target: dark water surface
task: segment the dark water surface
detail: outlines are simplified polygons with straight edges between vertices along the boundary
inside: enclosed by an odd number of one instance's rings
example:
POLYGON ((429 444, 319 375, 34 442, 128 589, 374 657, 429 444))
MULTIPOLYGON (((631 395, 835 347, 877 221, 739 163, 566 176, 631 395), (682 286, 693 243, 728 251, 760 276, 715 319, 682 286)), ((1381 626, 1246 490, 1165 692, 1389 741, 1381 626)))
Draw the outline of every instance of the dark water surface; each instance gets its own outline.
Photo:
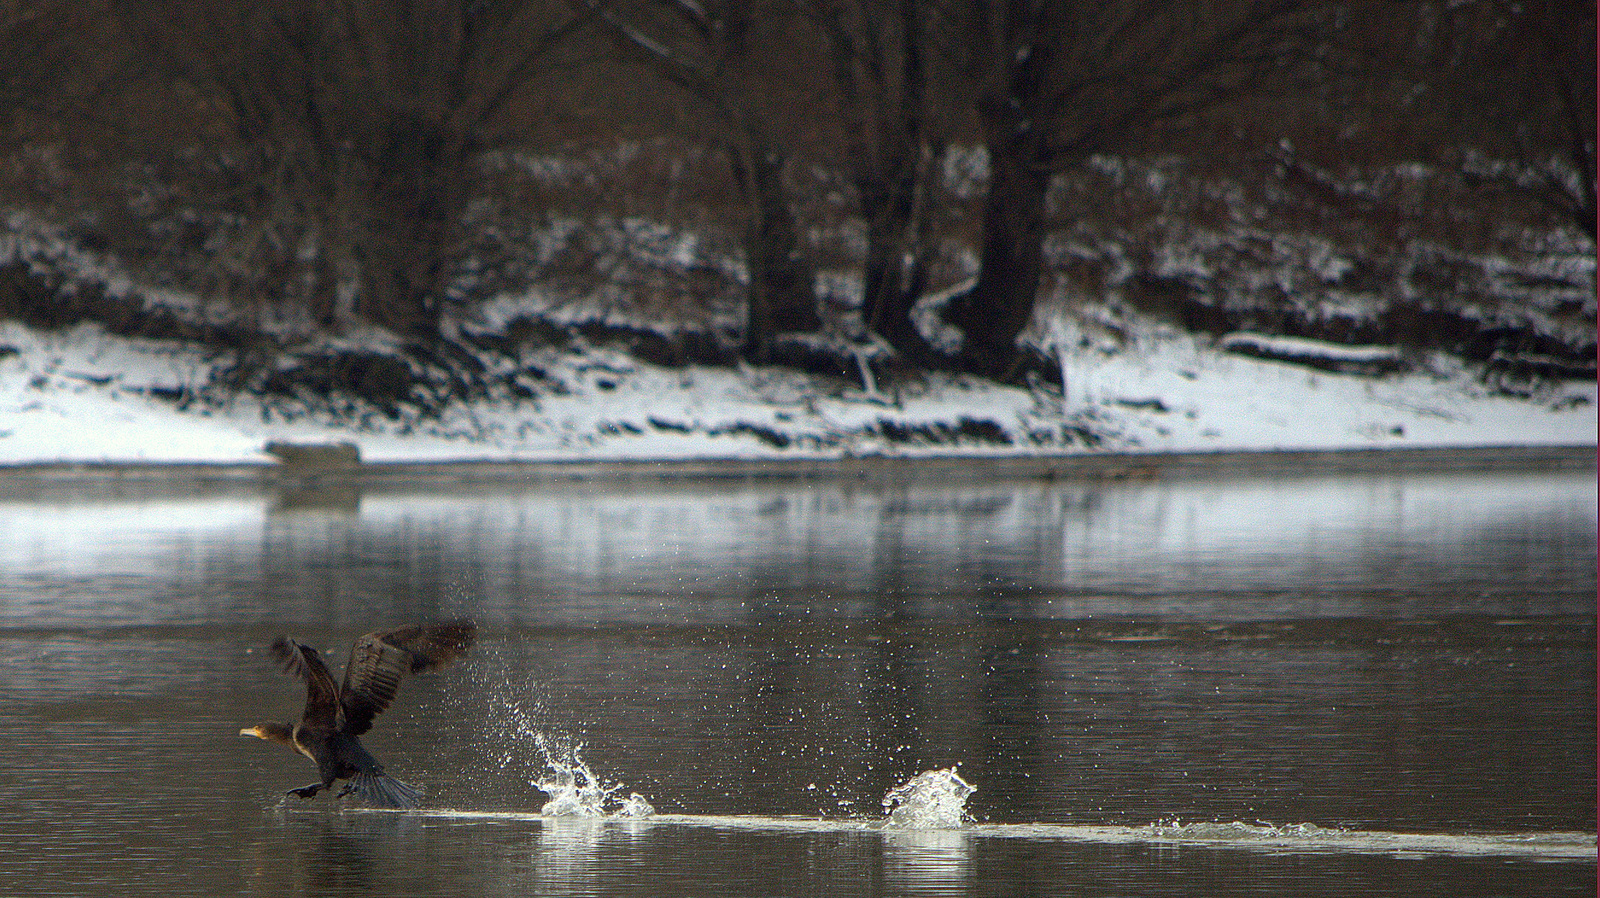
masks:
POLYGON ((1594 893, 1596 500, 1594 472, 1125 483, 551 485, 259 491, 91 484, 0 487, 0 894, 543 895, 1590 895, 1594 893), (343 656, 352 637, 379 626, 464 615, 480 620, 485 634, 467 664, 408 683, 366 741, 393 772, 428 789, 423 813, 373 813, 280 795, 315 778, 306 760, 236 733, 241 726, 297 715, 302 695, 262 649, 281 632, 343 656), (955 767, 975 787, 962 828, 886 829, 881 799, 915 773, 955 767), (639 819, 550 818, 540 814, 559 775, 597 777, 592 803, 614 813, 635 792, 659 813, 639 819))

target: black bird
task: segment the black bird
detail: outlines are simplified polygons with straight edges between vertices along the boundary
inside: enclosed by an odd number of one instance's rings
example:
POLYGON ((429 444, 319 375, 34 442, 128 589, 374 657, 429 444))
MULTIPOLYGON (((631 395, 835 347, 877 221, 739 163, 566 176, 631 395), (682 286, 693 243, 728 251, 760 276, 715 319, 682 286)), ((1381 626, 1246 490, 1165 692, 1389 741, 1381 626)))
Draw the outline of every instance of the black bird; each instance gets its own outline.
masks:
POLYGON ((321 780, 285 793, 309 799, 341 778, 349 780, 337 797, 352 794, 372 805, 395 808, 415 808, 422 792, 413 786, 386 775, 383 767, 356 738, 370 730, 374 716, 391 706, 403 676, 426 672, 448 665, 472 646, 478 632, 475 623, 463 620, 430 625, 413 625, 365 635, 354 641, 341 684, 337 684, 318 651, 282 636, 275 640, 270 651, 283 668, 306 683, 307 702, 299 723, 268 722, 240 730, 240 734, 282 744, 315 761, 321 780))

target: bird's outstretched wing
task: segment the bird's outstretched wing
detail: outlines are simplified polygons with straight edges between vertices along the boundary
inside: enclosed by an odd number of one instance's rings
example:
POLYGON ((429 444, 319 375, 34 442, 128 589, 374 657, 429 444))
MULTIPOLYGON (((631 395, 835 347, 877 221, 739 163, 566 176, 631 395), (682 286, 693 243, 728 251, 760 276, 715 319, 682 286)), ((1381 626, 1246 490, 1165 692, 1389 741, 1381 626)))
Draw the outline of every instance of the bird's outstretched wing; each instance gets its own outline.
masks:
POLYGON ((467 650, 476 639, 476 624, 463 620, 431 625, 413 625, 362 636, 353 645, 338 695, 344 718, 344 731, 352 735, 359 735, 368 731, 375 716, 389 707, 397 693, 400 681, 406 675, 425 672, 447 665, 467 650))
POLYGON ((307 687, 307 701, 302 717, 302 723, 317 726, 334 727, 339 709, 338 690, 332 676, 317 650, 300 644, 289 638, 280 636, 271 644, 270 653, 282 666, 284 670, 305 682, 307 687))

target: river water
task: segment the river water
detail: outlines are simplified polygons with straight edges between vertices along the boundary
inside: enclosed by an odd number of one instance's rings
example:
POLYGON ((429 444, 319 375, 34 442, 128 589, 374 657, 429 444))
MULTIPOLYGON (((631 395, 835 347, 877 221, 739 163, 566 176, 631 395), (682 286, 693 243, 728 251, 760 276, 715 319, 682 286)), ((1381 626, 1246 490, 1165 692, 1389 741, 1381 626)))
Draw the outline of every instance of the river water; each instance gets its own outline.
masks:
POLYGON ((18 479, 0 487, 0 895, 898 895, 1593 895, 1595 887, 1596 494, 1594 472, 1098 482, 983 481, 980 467, 970 483, 802 481, 319 486, 296 490, 18 479), (482 623, 481 642, 460 666, 409 681, 365 742, 393 773, 427 789, 422 810, 399 814, 282 795, 315 779, 305 759, 236 733, 242 725, 297 716, 304 692, 270 663, 264 648, 281 632, 326 650, 337 667, 354 636, 383 626, 467 615, 482 623))

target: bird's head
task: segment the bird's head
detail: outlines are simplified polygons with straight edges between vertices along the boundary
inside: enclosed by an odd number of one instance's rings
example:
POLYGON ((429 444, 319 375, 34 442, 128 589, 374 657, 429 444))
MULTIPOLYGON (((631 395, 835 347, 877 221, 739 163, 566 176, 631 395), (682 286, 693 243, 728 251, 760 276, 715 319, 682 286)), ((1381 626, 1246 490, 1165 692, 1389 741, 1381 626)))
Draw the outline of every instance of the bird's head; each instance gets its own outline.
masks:
POLYGON ((239 731, 240 736, 253 736, 260 739, 281 744, 292 745, 292 727, 288 724, 276 722, 264 722, 248 728, 244 728, 239 731))

